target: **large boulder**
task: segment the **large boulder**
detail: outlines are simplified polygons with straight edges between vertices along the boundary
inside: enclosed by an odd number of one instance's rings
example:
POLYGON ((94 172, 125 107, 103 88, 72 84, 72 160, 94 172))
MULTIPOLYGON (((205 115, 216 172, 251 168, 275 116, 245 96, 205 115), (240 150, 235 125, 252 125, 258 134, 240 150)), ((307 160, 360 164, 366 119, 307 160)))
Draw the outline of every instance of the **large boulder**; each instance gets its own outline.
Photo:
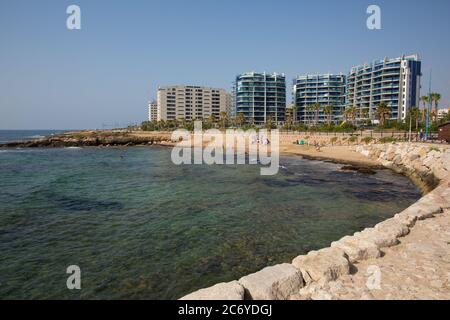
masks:
POLYGON ((237 281, 233 281, 226 283, 220 283, 208 288, 198 290, 181 298, 180 300, 244 300, 244 289, 242 285, 237 281))
POLYGON ((402 237, 408 234, 410 230, 409 231, 408 225, 403 223, 397 219, 393 218, 384 221, 380 223, 375 226, 375 229, 382 232, 386 232, 395 235, 395 237, 402 237))
POLYGON ((376 245, 378 249, 390 247, 397 245, 399 241, 394 233, 377 230, 373 228, 367 228, 361 232, 358 232, 354 234, 355 237, 363 239, 376 245))
POLYGON ((343 275, 349 274, 350 268, 350 264, 344 251, 338 248, 327 248, 317 251, 312 251, 305 255, 297 257, 291 263, 297 268, 301 270, 304 278, 307 283, 316 282, 325 282, 335 280, 343 275))
POLYGON ((435 200, 429 197, 427 198, 422 198, 417 202, 400 213, 400 215, 409 217, 409 219, 423 220, 434 216, 434 215, 442 212, 442 207, 433 201, 435 200))
MULTIPOLYGON (((438 188, 434 190, 425 196, 418 202, 421 203, 431 203, 435 206, 434 210, 437 210, 437 206, 438 206, 442 209, 449 209, 450 207, 450 194, 448 195, 447 196, 445 188, 442 188, 438 187, 438 188)), ((450 191, 450 187, 448 190, 450 191)))
POLYGON ((377 245, 372 242, 368 241, 363 238, 351 236, 346 236, 340 240, 332 243, 331 246, 333 248, 338 248, 344 251, 348 258, 351 263, 355 263, 356 262, 373 258, 377 258, 381 256, 381 253, 377 245))
POLYGON ((254 300, 284 300, 289 299, 290 296, 296 294, 305 285, 300 271, 292 265, 286 263, 268 267, 258 272, 243 277, 238 281, 245 289, 245 297, 254 300))

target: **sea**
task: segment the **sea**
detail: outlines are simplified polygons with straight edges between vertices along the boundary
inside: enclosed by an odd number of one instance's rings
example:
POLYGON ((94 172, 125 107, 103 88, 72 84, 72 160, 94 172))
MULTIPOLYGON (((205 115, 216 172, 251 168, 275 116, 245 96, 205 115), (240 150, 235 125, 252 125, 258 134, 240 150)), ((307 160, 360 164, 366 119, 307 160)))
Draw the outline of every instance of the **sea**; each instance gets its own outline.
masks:
MULTIPOLYGON (((332 242, 391 217, 419 199, 421 194, 409 179, 388 170, 378 170, 375 176, 341 170, 342 165, 320 161, 306 160, 296 156, 282 156, 280 172, 274 176, 261 176, 259 165, 174 165, 171 160, 171 149, 163 147, 150 146, 146 147, 101 148, 0 149, 0 299, 177 299, 190 292, 222 282, 231 281, 268 266, 291 261, 296 256, 327 246, 332 242), (81 269, 81 290, 69 290, 66 285, 68 277, 67 268, 74 265, 81 269)), ((62 131, 0 131, 0 141, 15 141, 55 134, 62 131)))

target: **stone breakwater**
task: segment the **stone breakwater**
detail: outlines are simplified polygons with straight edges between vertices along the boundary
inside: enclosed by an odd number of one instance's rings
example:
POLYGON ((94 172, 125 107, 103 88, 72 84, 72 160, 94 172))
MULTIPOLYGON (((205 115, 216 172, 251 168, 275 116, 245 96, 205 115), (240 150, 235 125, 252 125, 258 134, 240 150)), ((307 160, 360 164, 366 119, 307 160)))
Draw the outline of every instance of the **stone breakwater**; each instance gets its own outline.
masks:
MULTIPOLYGON (((363 272, 358 270, 358 265, 368 261, 375 261, 382 258, 386 251, 399 245, 401 238, 406 236, 417 226, 427 219, 431 219, 437 215, 442 215, 445 210, 447 215, 450 208, 450 148, 446 146, 434 146, 419 144, 398 143, 396 144, 374 144, 355 146, 351 148, 371 159, 377 160, 386 167, 410 176, 426 190, 433 189, 413 205, 391 218, 380 223, 375 226, 333 242, 330 247, 296 257, 290 264, 286 263, 268 267, 260 271, 231 282, 218 284, 209 288, 199 290, 180 298, 184 300, 276 300, 301 299, 330 299, 330 294, 324 288, 331 290, 332 285, 336 286, 338 278, 343 278, 363 272)), ((426 238, 433 238, 433 233, 426 238)), ((450 270, 444 270, 450 275, 450 270)), ((363 293, 360 297, 365 298, 363 293)), ((396 268, 395 263, 392 268, 396 268)))
POLYGON ((434 189, 439 183, 447 178, 450 173, 448 168, 450 164, 450 149, 446 146, 432 146, 420 144, 398 143, 400 144, 384 144, 364 145, 353 147, 352 149, 362 154, 368 158, 379 161, 383 166, 410 177, 418 186, 422 188, 424 192, 428 192, 434 189))

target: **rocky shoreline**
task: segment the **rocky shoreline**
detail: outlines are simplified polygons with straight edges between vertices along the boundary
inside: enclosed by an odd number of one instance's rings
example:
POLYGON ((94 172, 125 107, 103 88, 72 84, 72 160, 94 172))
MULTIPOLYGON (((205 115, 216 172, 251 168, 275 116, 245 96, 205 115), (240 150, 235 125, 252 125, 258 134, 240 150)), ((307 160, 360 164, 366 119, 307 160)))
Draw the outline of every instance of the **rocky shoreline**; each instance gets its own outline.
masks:
POLYGON ((75 147, 106 147, 129 146, 165 145, 174 145, 170 138, 170 133, 158 133, 146 135, 136 135, 131 132, 119 131, 86 131, 84 132, 70 132, 59 135, 51 136, 40 139, 30 140, 18 142, 12 142, 0 144, 0 148, 52 148, 75 147))

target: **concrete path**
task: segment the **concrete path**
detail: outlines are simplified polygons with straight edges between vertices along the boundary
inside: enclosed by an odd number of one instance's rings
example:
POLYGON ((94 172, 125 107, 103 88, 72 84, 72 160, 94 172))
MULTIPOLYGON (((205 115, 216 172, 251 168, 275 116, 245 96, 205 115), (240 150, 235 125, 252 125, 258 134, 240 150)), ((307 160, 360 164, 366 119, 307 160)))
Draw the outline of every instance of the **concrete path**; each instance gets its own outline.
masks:
MULTIPOLYGON (((315 287, 311 292, 310 299, 398 299, 402 300, 419 299, 450 299, 450 209, 432 218, 420 221, 411 230, 410 234, 400 239, 401 243, 396 246, 383 249, 384 255, 380 258, 363 261, 357 264, 351 275, 342 276, 336 281, 315 287)), ((305 299, 305 295, 291 297, 291 299, 305 299)))

